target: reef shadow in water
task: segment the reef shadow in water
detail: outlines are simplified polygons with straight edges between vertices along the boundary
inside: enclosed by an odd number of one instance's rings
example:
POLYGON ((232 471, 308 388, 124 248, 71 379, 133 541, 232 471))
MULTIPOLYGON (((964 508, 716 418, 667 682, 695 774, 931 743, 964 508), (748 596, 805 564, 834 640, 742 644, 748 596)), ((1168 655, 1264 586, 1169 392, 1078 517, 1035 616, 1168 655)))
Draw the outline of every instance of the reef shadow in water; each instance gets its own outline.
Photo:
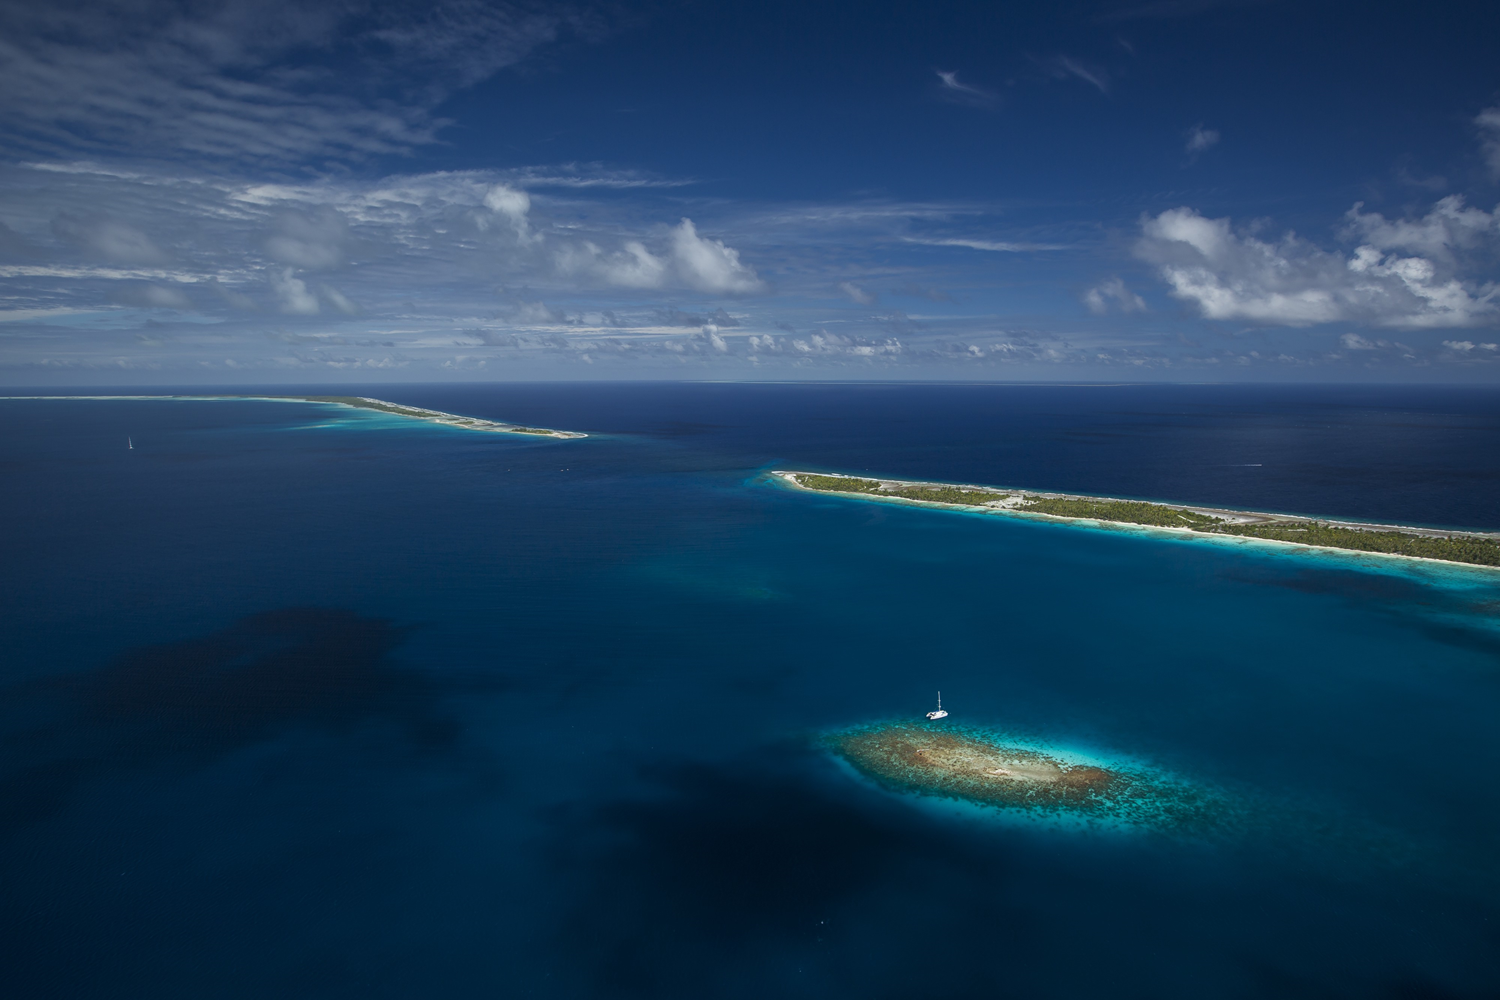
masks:
POLYGON ((544 993, 556 996, 727 998, 846 996, 883 1000, 918 997, 970 998, 1143 996, 1193 998, 1231 993, 1249 998, 1355 995, 1390 998, 1445 995, 1370 958, 1367 925, 1329 934, 1344 904, 1305 906, 1306 873, 1256 864, 1250 877, 1235 876, 1245 856, 1224 868, 1221 854, 1167 840, 1051 834, 947 818, 849 781, 814 747, 783 747, 730 762, 665 765, 649 771, 643 793, 555 811, 549 818, 550 897, 565 901, 562 919, 553 929, 544 993), (1326 967, 1302 954, 1294 943, 1315 937, 1338 954, 1326 967), (1352 961, 1369 965, 1359 984, 1341 979, 1352 961))
MULTIPOLYGON (((807 773, 807 754, 790 750, 726 765, 690 764, 660 767, 647 774, 656 793, 553 814, 549 851, 560 880, 580 876, 583 884, 556 937, 572 986, 581 995, 679 997, 823 994, 835 986, 861 996, 924 996, 924 944, 951 954, 952 914, 971 927, 1018 927, 1014 939, 1029 946, 1027 922, 996 892, 1011 865, 1004 854, 959 831, 943 829, 915 810, 807 773), (942 918, 920 928, 901 926, 901 940, 869 957, 867 968, 844 966, 851 948, 862 952, 873 934, 869 914, 922 894, 924 884, 946 884, 942 918), (837 983, 817 978, 831 973, 830 957, 840 969, 837 983)), ((994 996, 1002 978, 991 968, 961 964, 946 971, 944 996, 994 996)))
POLYGON ((1453 590, 1408 578, 1366 571, 1304 567, 1292 572, 1266 567, 1242 566, 1222 573, 1227 580, 1294 590, 1301 593, 1334 595, 1352 603, 1378 609, 1385 615, 1408 624, 1432 640, 1485 655, 1500 666, 1500 586, 1493 585, 1474 590, 1453 590))
POLYGON ((25 713, 26 728, 14 727, 4 738, 9 763, 0 774, 0 828, 45 817, 63 809, 80 786, 110 773, 162 763, 202 764, 298 727, 337 732, 374 719, 394 723, 419 747, 438 747, 453 741, 457 725, 433 711, 434 686, 419 674, 394 666, 389 657, 408 631, 389 622, 338 609, 294 608, 251 615, 212 635, 130 650, 104 669, 7 693, 12 709, 25 713))

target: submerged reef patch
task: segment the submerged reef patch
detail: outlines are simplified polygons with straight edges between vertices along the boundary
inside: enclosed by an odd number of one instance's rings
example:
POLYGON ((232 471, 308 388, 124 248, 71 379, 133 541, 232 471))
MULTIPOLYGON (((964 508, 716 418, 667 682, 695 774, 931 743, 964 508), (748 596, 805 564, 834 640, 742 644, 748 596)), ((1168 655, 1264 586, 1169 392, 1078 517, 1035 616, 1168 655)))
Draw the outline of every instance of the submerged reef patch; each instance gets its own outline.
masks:
POLYGON ((1135 765, 1110 765, 1072 760, 987 730, 945 724, 890 722, 852 728, 825 737, 830 748, 863 775, 892 790, 946 797, 1060 819, 1073 819, 1087 823, 1189 833, 1205 832, 1221 823, 1226 809, 1219 797, 1203 789, 1135 765))

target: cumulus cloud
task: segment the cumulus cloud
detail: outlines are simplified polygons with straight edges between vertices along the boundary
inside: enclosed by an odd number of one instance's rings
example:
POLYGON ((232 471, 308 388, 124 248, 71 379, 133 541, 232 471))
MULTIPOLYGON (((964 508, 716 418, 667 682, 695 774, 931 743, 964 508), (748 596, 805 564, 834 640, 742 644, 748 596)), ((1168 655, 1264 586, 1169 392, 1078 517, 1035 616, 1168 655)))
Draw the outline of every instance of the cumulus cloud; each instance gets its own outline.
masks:
POLYGON ((1487 165, 1494 179, 1500 180, 1500 106, 1483 109, 1474 121, 1481 135, 1481 149, 1487 165))
POLYGON ((1380 213, 1361 213, 1362 203, 1356 203, 1347 214, 1348 234, 1362 242, 1387 250, 1400 249, 1453 262, 1460 251, 1476 249, 1500 237, 1500 209, 1493 213, 1466 206, 1463 196, 1454 195, 1441 199, 1425 217, 1413 220, 1388 220, 1380 213))
POLYGON ((714 350, 723 353, 727 353, 729 349, 728 343, 721 335, 717 326, 712 324, 708 324, 703 327, 700 333, 709 343, 714 350))
POLYGON ((792 353, 806 356, 821 355, 840 355, 859 358, 870 358, 899 355, 903 352, 903 345, 896 337, 881 341, 876 341, 832 333, 824 329, 806 338, 792 338, 791 343, 792 353))
POLYGON ((92 215, 63 211, 55 216, 50 226, 53 235, 89 256, 120 264, 147 265, 164 263, 169 256, 145 234, 134 227, 105 215, 92 215))
POLYGON ((281 311, 290 315, 317 315, 320 311, 320 306, 316 295, 308 289, 306 282, 294 276, 291 268, 271 269, 268 276, 272 292, 276 298, 281 311))
POLYGON ((653 289, 663 287, 667 283, 668 271, 667 262, 653 254, 640 241, 627 241, 620 252, 608 254, 590 240, 577 245, 561 247, 557 252, 555 258, 558 271, 565 276, 595 276, 610 285, 627 288, 653 289))
POLYGON ((528 214, 531 208, 531 200, 527 192, 502 184, 496 184, 486 192, 483 203, 486 208, 507 221, 521 243, 525 244, 532 241, 528 214))
POLYGON ((756 292, 763 289, 763 283, 751 268, 741 263, 738 251, 727 247, 722 241, 700 237, 692 221, 684 217, 672 233, 672 251, 679 274, 688 286, 704 292, 739 294, 756 292))
POLYGON ((1188 130, 1185 148, 1188 153, 1194 155, 1200 154, 1218 143, 1221 137, 1217 130, 1207 129, 1200 123, 1188 130))
POLYGON ((1175 297, 1196 305, 1204 318, 1241 319, 1292 326, 1353 320, 1391 327, 1462 327, 1491 321, 1497 313, 1495 284, 1465 285, 1450 262, 1433 251, 1448 251, 1471 227, 1472 218, 1457 200, 1446 199, 1425 218, 1395 225, 1378 216, 1355 216, 1352 225, 1369 239, 1348 257, 1324 250, 1290 233, 1275 243, 1233 232, 1229 219, 1207 219, 1190 208, 1173 209, 1143 220, 1143 237, 1135 248, 1138 255, 1156 266, 1175 297), (1420 245, 1428 248, 1430 256, 1403 256, 1385 251, 1420 245))
MULTIPOLYGON (((654 255, 640 241, 629 241, 624 244, 622 252, 600 259, 600 269, 608 282, 613 285, 630 288, 660 288, 666 283, 667 265, 663 260, 654 255)), ((585 244, 592 251, 597 249, 591 244, 585 244)))
POLYGON ((1087 291, 1084 296, 1084 301, 1090 311, 1098 315, 1104 315, 1113 306, 1123 312, 1137 312, 1146 310, 1146 304, 1142 298, 1128 289, 1120 278, 1112 277, 1087 291))
POLYGON ((591 241, 560 247, 553 257, 559 273, 571 276, 590 276, 616 287, 647 289, 664 288, 675 283, 698 291, 719 294, 746 294, 763 290, 764 285, 753 269, 741 262, 738 251, 717 240, 700 236, 691 220, 685 218, 669 233, 669 246, 664 254, 655 254, 640 241, 626 241, 620 251, 608 253, 591 241))

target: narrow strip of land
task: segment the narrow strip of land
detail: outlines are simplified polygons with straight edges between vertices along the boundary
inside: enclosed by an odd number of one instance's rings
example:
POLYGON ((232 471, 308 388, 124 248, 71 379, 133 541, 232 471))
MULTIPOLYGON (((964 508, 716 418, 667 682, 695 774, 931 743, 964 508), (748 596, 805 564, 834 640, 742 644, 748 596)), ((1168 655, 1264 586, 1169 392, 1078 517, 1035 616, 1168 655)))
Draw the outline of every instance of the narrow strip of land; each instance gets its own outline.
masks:
POLYGON ((1202 534, 1239 536, 1300 545, 1351 550, 1500 568, 1500 534, 1345 521, 1231 509, 971 485, 856 477, 847 475, 775 470, 771 474, 794 488, 877 500, 966 509, 1004 515, 1141 525, 1202 534))
POLYGON ((276 398, 313 402, 331 403, 372 410, 466 429, 491 432, 535 435, 563 439, 579 439, 587 437, 585 433, 516 424, 463 416, 366 397, 344 396, 285 396, 276 398))
POLYGON ((366 397, 350 396, 285 395, 195 394, 191 395, 84 395, 62 396, 9 396, 2 399, 151 400, 264 400, 332 404, 370 410, 471 430, 496 433, 521 434, 562 439, 579 439, 587 437, 586 433, 537 427, 465 416, 366 397))

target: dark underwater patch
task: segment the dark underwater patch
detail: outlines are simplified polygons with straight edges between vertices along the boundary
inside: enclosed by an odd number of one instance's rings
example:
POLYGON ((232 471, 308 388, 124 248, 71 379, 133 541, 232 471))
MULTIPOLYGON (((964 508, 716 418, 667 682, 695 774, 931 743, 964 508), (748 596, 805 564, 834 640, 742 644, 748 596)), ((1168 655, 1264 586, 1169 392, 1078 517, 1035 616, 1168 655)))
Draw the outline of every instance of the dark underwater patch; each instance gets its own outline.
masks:
POLYGON ((420 747, 449 743, 457 733, 454 723, 433 711, 433 685, 417 673, 397 667, 389 658, 407 632, 387 621, 337 609, 295 608, 250 615, 213 634, 130 650, 100 670, 12 693, 13 704, 30 702, 31 718, 46 720, 5 736, 10 765, 0 777, 0 826, 40 818, 63 809, 78 786, 116 770, 171 762, 204 763, 298 727, 336 732, 373 720, 391 722, 420 747))
MULTIPOLYGON (((1224 981, 1241 982, 1246 997, 1329 996, 1330 981, 1292 942, 1315 938, 1342 963, 1368 960, 1362 924, 1341 931, 1322 906, 1272 923, 1263 916, 1273 901, 1296 895, 1307 876, 1279 869, 1270 878, 1196 877, 1221 870, 1221 851, 1156 840, 1110 840, 1084 834, 1045 835, 945 817, 892 800, 821 766, 812 750, 782 748, 730 763, 675 764, 652 770, 642 793, 554 812, 547 844, 549 894, 566 901, 546 958, 553 995, 669 998, 858 997, 873 1000, 1055 996, 1203 996, 1224 981)), ((1375 997, 1444 996, 1419 980, 1392 979, 1392 970, 1378 964, 1362 971, 1350 994, 1375 997)))
POLYGON ((1231 580, 1273 586, 1309 594, 1334 594, 1351 598, 1389 603, 1431 603, 1440 596, 1435 590, 1414 580, 1397 576, 1353 570, 1301 567, 1291 570, 1278 566, 1251 565, 1235 565, 1221 572, 1224 577, 1231 580))
POLYGON ((1289 572, 1280 567, 1239 566, 1222 572, 1224 579, 1293 590, 1300 593, 1330 595, 1377 609, 1407 623, 1435 641, 1484 654, 1500 665, 1500 633, 1491 626, 1500 615, 1499 585, 1468 592, 1450 590, 1411 579, 1380 573, 1305 567, 1289 572))
POLYGON ((557 943, 578 989, 587 994, 668 997, 831 995, 830 988, 869 997, 926 995, 924 955, 932 947, 948 956, 943 996, 993 996, 1003 977, 986 964, 961 957, 998 926, 1017 942, 1027 942, 1029 924, 1004 892, 1011 860, 992 843, 934 823, 915 811, 807 774, 806 759, 790 753, 722 766, 695 764, 661 768, 652 774, 654 793, 555 815, 550 856, 561 877, 581 877, 580 891, 561 927, 557 943), (927 897, 928 886, 944 886, 940 907, 927 897))

